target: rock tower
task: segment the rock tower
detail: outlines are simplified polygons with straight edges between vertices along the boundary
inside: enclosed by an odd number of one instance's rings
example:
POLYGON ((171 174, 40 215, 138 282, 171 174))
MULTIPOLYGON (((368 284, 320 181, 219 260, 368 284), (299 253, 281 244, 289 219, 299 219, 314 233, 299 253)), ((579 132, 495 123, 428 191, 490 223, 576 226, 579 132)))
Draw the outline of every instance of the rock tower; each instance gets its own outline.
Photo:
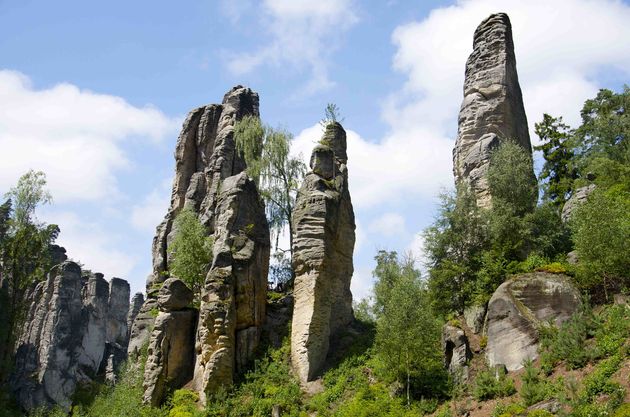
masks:
POLYGON ((490 16, 479 25, 474 33, 473 50, 466 63, 464 88, 464 96, 459 115, 458 135, 453 153, 453 169, 456 183, 467 182, 475 193, 479 207, 489 207, 491 203, 487 174, 491 150, 504 140, 514 140, 531 154, 531 145, 521 91, 518 80, 510 19, 505 13, 498 13, 490 16))
POLYGON ((311 172, 307 174, 299 191, 293 216, 293 265, 295 272, 294 297, 294 308, 291 333, 291 356, 293 367, 302 382, 313 380, 321 371, 327 355, 331 338, 351 323, 353 317, 350 284, 353 272, 353 253, 355 241, 355 220, 348 187, 348 179, 346 145, 346 133, 339 123, 331 122, 326 127, 323 137, 313 151, 310 161, 311 172))

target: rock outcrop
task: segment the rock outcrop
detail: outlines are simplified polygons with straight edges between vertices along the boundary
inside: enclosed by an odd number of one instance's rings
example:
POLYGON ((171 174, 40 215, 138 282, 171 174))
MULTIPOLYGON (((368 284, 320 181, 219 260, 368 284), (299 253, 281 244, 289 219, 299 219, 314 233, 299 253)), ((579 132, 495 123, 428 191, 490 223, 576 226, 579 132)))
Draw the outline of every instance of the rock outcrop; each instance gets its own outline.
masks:
POLYGON ((114 279, 109 283, 99 274, 93 274, 84 280, 79 266, 75 262, 66 261, 52 268, 46 281, 40 282, 29 296, 30 309, 27 313, 23 330, 17 345, 15 369, 10 381, 18 401, 24 408, 31 409, 41 406, 58 405, 67 410, 71 405, 71 398, 78 385, 92 381, 107 365, 108 359, 117 352, 108 350, 108 346, 117 347, 118 353, 124 355, 127 342, 126 317, 129 304, 129 286, 124 280, 114 279))
POLYGON ((148 359, 145 367, 144 382, 144 401, 154 406, 159 406, 168 392, 181 387, 191 379, 193 373, 194 357, 194 339, 197 315, 197 311, 189 307, 193 299, 193 294, 180 279, 170 278, 165 281, 158 294, 158 306, 159 310, 151 336, 148 351, 148 359))
POLYGON ((355 220, 348 187, 348 180, 345 130, 339 123, 334 122, 327 125, 323 138, 313 151, 310 162, 311 171, 306 176, 299 192, 293 216, 293 265, 295 273, 294 296, 294 308, 291 335, 291 357, 293 367, 302 382, 313 380, 322 369, 329 349, 330 338, 349 325, 353 319, 350 283, 353 272, 352 258, 355 241, 355 220))
POLYGON ((572 195, 565 203, 562 209, 561 216, 563 222, 568 222, 573 214, 577 208, 587 200, 589 195, 595 190, 596 186, 595 184, 589 184, 589 185, 578 188, 574 191, 572 195))
POLYGON ((464 90, 464 96, 459 115, 458 135, 453 153, 455 183, 466 182, 475 191, 479 207, 490 207, 491 201, 487 179, 487 173, 491 151, 500 143, 506 140, 514 140, 531 154, 531 146, 526 116, 517 74, 511 24, 507 14, 499 13, 490 16, 479 25, 474 34, 473 50, 466 63, 464 90))
POLYGON ((572 284, 569 277, 563 275, 540 272, 517 275, 500 285, 491 298, 488 305, 487 320, 487 345, 486 352, 488 361, 491 367, 503 363, 509 372, 521 368, 524 360, 537 358, 538 352, 539 328, 551 322, 556 325, 560 325, 574 314, 580 306, 580 293, 572 284))
MULTIPOLYGON (((195 366, 191 386, 198 391, 203 402, 206 395, 221 386, 230 384, 236 372, 250 359, 259 342, 261 327, 264 320, 270 245, 268 226, 263 205, 254 182, 245 173, 246 164, 236 149, 233 133, 234 123, 246 115, 259 116, 259 99, 257 93, 238 85, 226 93, 222 103, 203 106, 191 111, 185 121, 176 146, 175 154, 176 166, 170 207, 153 240, 153 272, 147 281, 147 298, 132 325, 129 353, 136 353, 151 338, 151 346, 155 345, 158 331, 164 341, 185 336, 171 334, 170 326, 174 326, 174 313, 181 316, 178 304, 164 304, 160 299, 160 289, 168 275, 170 256, 169 246, 176 232, 173 227, 175 218, 183 208, 188 208, 195 212, 209 235, 215 237, 212 260, 202 291, 196 333, 188 343, 195 348, 191 356, 181 359, 188 363, 191 359, 195 366)), ((147 362, 159 367, 162 359, 153 356, 159 349, 152 349, 147 362)), ((150 394, 144 398, 153 403, 160 400, 160 394, 150 394)), ((172 376, 183 383, 190 382, 181 375, 172 376)), ((162 389, 150 386, 152 382, 147 387, 147 392, 162 389)))
POLYGON ((128 334, 130 335, 133 324, 136 318, 139 313, 141 308, 145 301, 143 293, 135 293, 131 300, 130 306, 127 318, 127 322, 128 334))
POLYGON ((455 376, 458 380, 466 380, 468 377, 468 362, 472 357, 472 353, 469 346, 469 342, 463 330, 457 327, 448 324, 444 326, 442 334, 442 347, 445 365, 449 372, 455 376))

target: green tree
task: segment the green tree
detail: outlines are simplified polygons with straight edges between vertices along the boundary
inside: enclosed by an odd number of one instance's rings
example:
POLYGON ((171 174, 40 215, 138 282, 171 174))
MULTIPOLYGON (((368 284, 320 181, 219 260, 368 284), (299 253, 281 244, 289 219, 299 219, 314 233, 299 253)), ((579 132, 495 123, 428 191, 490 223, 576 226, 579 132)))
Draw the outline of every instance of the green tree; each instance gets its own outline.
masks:
POLYGON ((436 312, 445 315, 452 311, 461 312, 471 301, 474 291, 476 279, 476 273, 481 266, 481 257, 483 252, 488 245, 487 230, 487 219, 477 205, 475 195, 465 184, 461 184, 454 193, 445 193, 440 196, 441 202, 438 214, 433 224, 423 232, 429 275, 428 285, 433 307, 436 312))
POLYGON ((174 223, 175 235, 169 248, 171 252, 169 267, 169 274, 180 279, 185 282, 195 295, 195 300, 196 304, 200 304, 201 300, 201 294, 206 275, 212 260, 213 248, 213 240, 211 236, 208 236, 207 232, 193 211, 188 208, 184 208, 177 216, 174 223))
MULTIPOLYGON (((59 233, 59 228, 55 225, 47 225, 38 221, 35 215, 35 211, 38 206, 52 202, 52 198, 46 188, 46 179, 44 173, 31 170, 19 178, 17 185, 11 189, 5 196, 8 200, 0 208, 0 274, 5 287, 4 297, 8 300, 8 316, 4 333, 5 340, 0 341, 5 346, 13 346, 17 332, 22 323, 27 306, 24 297, 27 289, 36 282, 42 280, 51 266, 49 247, 55 240, 59 233)), ((0 358, 2 365, 6 365, 10 349, 1 353, 5 356, 0 358)), ((4 369, 0 369, 0 379, 5 378, 4 369)))
POLYGON ((288 131, 281 129, 276 129, 264 124, 257 117, 247 116, 235 124, 234 132, 237 149, 245 159, 248 174, 256 181, 259 191, 266 204, 266 214, 272 233, 275 237, 275 246, 278 250, 278 239, 283 229, 288 226, 289 234, 289 247, 288 252, 292 255, 293 232, 292 215, 299 186, 306 172, 306 165, 298 158, 291 156, 290 152, 293 136, 288 131))
POLYGON ((412 395, 412 389, 417 395, 436 394, 444 394, 439 391, 445 387, 445 375, 441 360, 439 346, 441 325, 430 311, 427 291, 421 280, 419 271, 414 267, 413 260, 408 257, 400 262, 395 252, 380 252, 380 269, 374 272, 377 279, 375 288, 388 288, 380 296, 383 310, 376 312, 376 353, 382 365, 382 371, 386 378, 397 381, 405 386, 407 404, 409 405, 412 395))
POLYGON ((574 158, 574 154, 571 148, 570 140, 573 134, 568 125, 562 123, 562 117, 556 118, 544 113, 542 122, 535 124, 535 131, 542 143, 538 146, 533 147, 535 150, 542 151, 545 162, 539 176, 541 181, 547 181, 542 183, 543 192, 543 198, 557 206, 562 207, 564 203, 571 193, 573 188, 573 182, 576 177, 576 171, 573 166, 574 158))

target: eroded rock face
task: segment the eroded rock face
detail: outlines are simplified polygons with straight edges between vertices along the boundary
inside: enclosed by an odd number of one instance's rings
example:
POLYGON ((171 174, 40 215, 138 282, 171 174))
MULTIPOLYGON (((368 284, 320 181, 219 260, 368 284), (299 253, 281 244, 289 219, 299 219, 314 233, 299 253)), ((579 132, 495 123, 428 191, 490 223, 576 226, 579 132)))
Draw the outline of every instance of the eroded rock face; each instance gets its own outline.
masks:
MULTIPOLYGON (((110 292, 110 285, 101 274, 93 274, 84 280, 79 265, 70 261, 66 261, 52 268, 45 282, 40 282, 29 296, 30 306, 17 347, 15 369, 10 381, 21 406, 27 409, 57 404, 67 410, 71 407, 71 398, 77 386, 90 381, 106 367, 107 360, 113 352, 108 351, 107 345, 127 344, 126 325, 122 336, 112 341, 107 336, 119 334, 108 334, 108 325, 122 316, 126 317, 128 306, 128 285, 124 280, 112 281, 113 292, 110 292), (126 288, 127 299, 125 304, 124 293, 115 288, 126 288)), ((125 349, 120 350, 124 355, 125 349)))
POLYGON ((560 325, 574 314, 580 306, 580 293, 572 284, 569 277, 559 274, 538 272, 519 275, 501 284, 492 296, 488 306, 487 319, 487 358, 491 367, 503 363, 509 372, 521 368, 524 360, 530 359, 534 360, 538 354, 539 327, 551 321, 556 325, 560 325))
POLYGON ((127 318, 127 325, 129 336, 130 334, 133 323, 137 316, 141 308, 144 303, 144 295, 141 293, 135 293, 131 300, 130 306, 127 318))
POLYGON ((192 378, 194 359, 194 341, 197 316, 197 311, 188 307, 193 298, 193 294, 180 279, 168 278, 159 290, 158 299, 159 314, 157 316, 151 333, 147 360, 144 377, 144 402, 156 406, 160 405, 167 393, 181 387, 192 378))
POLYGON ((232 384, 234 372, 240 371, 251 358, 258 345, 265 316, 266 294, 270 247, 269 232, 262 201, 259 197, 255 183, 243 172, 225 179, 217 202, 214 220, 214 258, 203 289, 196 343, 197 353, 194 376, 194 383, 203 401, 208 393, 215 392, 220 386, 232 384))
MULTIPOLYGON (((181 309, 184 305, 184 299, 177 295, 175 285, 168 280, 169 246, 176 232, 173 228, 174 219, 183 208, 189 208, 195 212, 209 234, 214 236, 213 259, 206 278, 198 318, 195 322, 197 330, 189 344, 195 350, 189 351, 182 348, 177 354, 186 363, 194 362, 194 376, 191 386, 199 392, 203 402, 206 394, 232 382, 234 375, 251 357, 259 342, 262 324, 264 320, 270 244, 268 227, 263 205, 254 183, 244 171, 247 166, 236 150, 233 132, 235 122, 247 115, 258 116, 259 99, 257 94, 248 88, 236 86, 225 95, 222 104, 203 106, 190 112, 182 128, 175 151, 176 169, 170 207, 164 220, 158 227, 153 243, 153 272, 147 282, 147 299, 134 322, 129 351, 138 352, 141 346, 148 341, 150 329, 154 327, 147 366, 158 376, 149 381, 145 398, 152 403, 161 402, 163 386, 162 378, 172 379, 159 369, 175 372, 159 346, 187 336, 187 334, 174 334, 175 315, 165 316, 166 312, 181 309), (168 294, 161 291, 166 287, 170 288, 168 294)), ((183 370, 171 375, 174 381, 188 383, 193 375, 183 370)), ((176 320, 184 320, 180 313, 176 320)))
POLYGON ((457 327, 448 324, 443 327, 442 338, 442 346, 445 365, 449 372, 457 378, 465 380, 468 376, 468 368, 467 363, 472 357, 472 353, 469 346, 469 342, 464 331, 457 327))
POLYGON ((259 116, 259 95, 250 89, 238 85, 225 94, 222 104, 211 104, 194 109, 188 115, 184 123, 176 145, 175 156, 176 165, 170 206, 164 219, 157 228, 152 247, 153 271, 147 280, 147 298, 132 327, 129 352, 136 354, 144 344, 148 343, 149 331, 155 319, 157 290, 167 277, 169 257, 168 247, 174 236, 173 223, 176 216, 185 207, 189 207, 196 212, 210 234, 214 233, 216 206, 223 180, 245 170, 245 163, 236 151, 233 136, 233 126, 236 121, 247 115, 259 116))
POLYGON ((293 265, 296 275, 294 287, 294 308, 291 335, 291 355, 293 367, 302 382, 313 380, 321 370, 328 352, 330 338, 349 325, 353 319, 350 283, 353 272, 352 258, 355 240, 355 220, 348 187, 346 144, 346 135, 341 124, 331 123, 327 127, 323 138, 314 150, 311 159, 311 172, 307 174, 299 192, 293 216, 293 265))
POLYGON ((453 153, 454 175, 457 183, 464 181, 474 189, 479 207, 490 207, 491 201, 487 180, 487 173, 491 151, 502 142, 508 139, 515 141, 531 154, 531 145, 521 91, 518 80, 510 20, 506 14, 498 13, 490 16, 479 25, 474 34, 473 51, 466 62, 464 96, 459 115, 458 135, 453 153))

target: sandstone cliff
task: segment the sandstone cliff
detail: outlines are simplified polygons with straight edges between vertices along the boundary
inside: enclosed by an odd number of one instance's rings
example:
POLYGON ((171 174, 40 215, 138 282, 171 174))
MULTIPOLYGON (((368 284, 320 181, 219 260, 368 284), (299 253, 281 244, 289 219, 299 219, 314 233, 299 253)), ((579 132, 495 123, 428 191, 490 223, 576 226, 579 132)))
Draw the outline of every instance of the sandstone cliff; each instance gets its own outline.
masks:
POLYGON ((531 145, 521 91, 518 80, 510 20, 506 14, 498 13, 490 16, 479 25, 474 34, 473 51, 466 62, 464 89, 464 96, 459 115, 458 135, 453 153, 453 169, 456 183, 467 182, 475 192, 480 207, 489 207, 491 202, 486 175, 489 163, 491 150, 504 140, 514 140, 531 154, 531 145))
POLYGON ((127 341, 126 317, 129 306, 129 286, 126 281, 114 277, 109 284, 101 274, 92 274, 88 277, 82 277, 81 269, 75 262, 66 261, 52 268, 46 281, 40 282, 29 296, 30 307, 25 320, 25 325, 17 345, 15 369, 11 379, 11 385, 21 406, 27 409, 57 404, 66 409, 71 406, 71 398, 77 386, 92 381, 98 374, 103 374, 110 361, 111 372, 125 356, 127 341))
POLYGON ((295 272, 294 297, 294 309, 291 334, 291 356, 293 367, 302 382, 313 380, 322 369, 328 352, 330 338, 346 327, 353 319, 350 283, 353 272, 353 252, 355 241, 355 220, 348 187, 346 144, 346 134, 342 126, 335 122, 327 125, 323 138, 313 151, 310 162, 311 171, 307 174, 298 194, 293 217, 293 265, 295 272))
POLYGON ((270 247, 269 232, 263 205, 254 182, 244 172, 246 164, 236 150, 233 132, 234 123, 245 115, 258 116, 259 99, 257 94, 248 88, 237 86, 226 93, 222 103, 204 106, 191 111, 185 121, 177 142, 175 153, 176 165, 170 207, 153 240, 153 272, 147 281, 147 298, 135 319, 132 327, 129 353, 134 354, 151 339, 149 362, 157 378, 145 385, 145 401, 156 404, 163 400, 163 389, 159 387, 162 370, 170 368, 168 379, 174 382, 167 388, 177 388, 192 378, 188 371, 171 375, 174 365, 167 362, 175 360, 164 341, 176 338, 177 342, 195 348, 189 352, 182 348, 180 353, 186 357, 176 360, 194 364, 193 386, 205 400, 205 394, 232 382, 234 373, 248 361, 259 342, 261 326, 265 316, 266 289, 270 247), (170 310, 159 304, 160 288, 168 275, 169 257, 169 245, 175 234, 173 223, 178 213, 185 207, 194 211, 210 235, 214 236, 213 259, 204 285, 198 319, 195 314, 195 332, 186 343, 181 340, 189 335, 173 329, 184 312, 170 310))

